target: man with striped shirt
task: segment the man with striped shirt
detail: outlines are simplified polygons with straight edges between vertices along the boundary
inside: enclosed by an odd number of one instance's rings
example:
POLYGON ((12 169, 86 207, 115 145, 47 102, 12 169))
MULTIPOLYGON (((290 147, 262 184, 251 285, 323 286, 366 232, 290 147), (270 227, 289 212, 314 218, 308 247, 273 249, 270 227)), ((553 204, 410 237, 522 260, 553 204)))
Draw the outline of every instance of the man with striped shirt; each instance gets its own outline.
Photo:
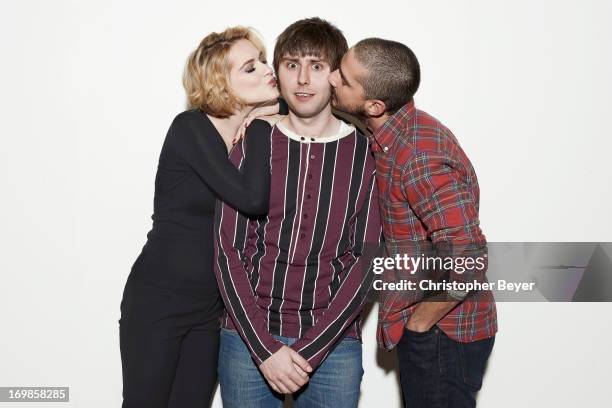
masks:
MULTIPOLYGON (((219 204, 217 215, 218 248, 215 269, 227 312, 222 324, 219 364, 219 376, 224 407, 266 407, 282 406, 282 394, 294 393, 296 406, 318 406, 356 407, 363 370, 361 363, 361 310, 373 279, 366 252, 377 245, 381 234, 375 173, 375 163, 365 136, 332 115, 330 103, 331 91, 327 78, 348 48, 345 38, 337 28, 317 18, 298 21, 288 27, 278 38, 274 53, 274 64, 281 92, 289 107, 289 115, 271 128, 270 141, 271 191, 268 217, 247 219, 226 204, 219 204)), ((242 157, 241 145, 231 153, 231 160, 238 165, 242 157)))

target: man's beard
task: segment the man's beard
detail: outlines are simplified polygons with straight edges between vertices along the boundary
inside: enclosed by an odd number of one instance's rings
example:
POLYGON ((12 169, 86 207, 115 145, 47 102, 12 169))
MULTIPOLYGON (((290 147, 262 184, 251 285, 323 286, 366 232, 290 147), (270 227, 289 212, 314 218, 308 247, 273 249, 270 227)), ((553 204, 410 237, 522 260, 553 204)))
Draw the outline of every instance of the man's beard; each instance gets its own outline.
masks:
POLYGON ((365 111, 363 105, 355 105, 341 104, 334 90, 332 90, 332 96, 331 100, 332 102, 332 106, 336 109, 357 117, 361 119, 368 119, 365 111))

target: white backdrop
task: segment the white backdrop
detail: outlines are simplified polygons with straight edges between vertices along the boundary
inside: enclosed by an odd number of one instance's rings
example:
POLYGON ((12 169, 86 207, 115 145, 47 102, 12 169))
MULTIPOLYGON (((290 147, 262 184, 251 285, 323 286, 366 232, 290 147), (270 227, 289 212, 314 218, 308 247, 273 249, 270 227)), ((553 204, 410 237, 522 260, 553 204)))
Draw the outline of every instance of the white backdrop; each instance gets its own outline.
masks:
MULTIPOLYGON (((340 26, 351 44, 371 35, 398 40, 412 47, 422 63, 423 81, 416 99, 418 106, 442 120, 456 134, 477 170, 481 188, 481 223, 489 241, 612 241, 609 122, 612 112, 611 2, 604 1, 512 1, 472 0, 372 2, 308 1, 296 3, 173 1, 39 1, 3 2, 0 14, 1 73, 0 222, 0 386, 70 386, 70 407, 105 408, 121 405, 121 371, 118 341, 119 306, 124 282, 150 228, 156 165, 165 133, 173 117, 186 106, 180 80, 185 58, 206 33, 240 23, 258 28, 271 52, 276 37, 291 21, 318 15, 340 26)), ((504 304, 499 305, 500 331, 479 402, 481 407, 608 407, 612 304, 504 304)), ((375 316, 373 312, 365 325, 364 366, 361 406, 399 406, 399 393, 394 373, 387 373, 379 366, 374 338, 375 316)))

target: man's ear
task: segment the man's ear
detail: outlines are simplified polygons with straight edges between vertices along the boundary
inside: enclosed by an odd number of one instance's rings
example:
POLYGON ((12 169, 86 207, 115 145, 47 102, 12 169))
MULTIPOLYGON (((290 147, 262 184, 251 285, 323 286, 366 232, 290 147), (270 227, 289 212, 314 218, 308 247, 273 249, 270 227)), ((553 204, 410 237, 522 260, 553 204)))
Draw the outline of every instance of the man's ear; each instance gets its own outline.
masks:
POLYGON ((366 100, 365 105, 365 111, 368 117, 379 117, 383 115, 386 111, 386 104, 380 100, 373 99, 369 100, 366 100))

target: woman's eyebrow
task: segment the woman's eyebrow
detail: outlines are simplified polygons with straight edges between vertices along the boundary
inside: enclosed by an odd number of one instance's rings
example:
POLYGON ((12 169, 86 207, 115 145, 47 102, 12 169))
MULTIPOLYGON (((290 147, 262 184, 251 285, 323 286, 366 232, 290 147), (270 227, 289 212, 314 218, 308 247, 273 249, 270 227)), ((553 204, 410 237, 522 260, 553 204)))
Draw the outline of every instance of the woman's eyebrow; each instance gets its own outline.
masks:
POLYGON ((250 63, 254 63, 255 61, 256 60, 252 58, 243 63, 239 69, 241 70, 243 68, 248 64, 250 63))

